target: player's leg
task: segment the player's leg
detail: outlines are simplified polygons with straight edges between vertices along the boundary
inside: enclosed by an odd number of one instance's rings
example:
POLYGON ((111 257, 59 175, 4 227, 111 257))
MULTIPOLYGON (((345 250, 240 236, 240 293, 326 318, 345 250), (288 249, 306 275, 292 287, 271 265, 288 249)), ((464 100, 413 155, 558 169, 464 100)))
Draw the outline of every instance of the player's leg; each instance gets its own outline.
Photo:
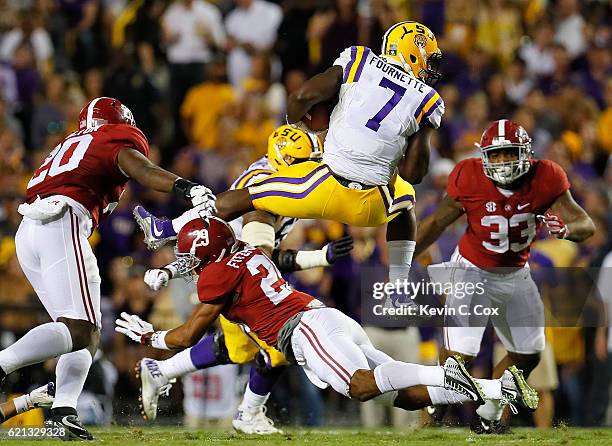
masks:
POLYGON ((315 385, 321 386, 330 385, 338 392, 346 396, 363 401, 404 388, 416 385, 449 386, 454 385, 457 390, 471 395, 472 400, 481 400, 482 396, 479 387, 460 364, 454 371, 450 367, 425 366, 397 361, 386 361, 371 370, 368 359, 361 346, 368 335, 354 330, 354 321, 335 309, 327 308, 306 312, 292 335, 292 346, 298 364, 302 365, 307 375, 315 385))
POLYGON ((26 412, 35 408, 50 407, 53 403, 55 391, 55 386, 53 382, 50 383, 35 389, 29 393, 0 404, 0 423, 1 423, 21 413, 26 412))

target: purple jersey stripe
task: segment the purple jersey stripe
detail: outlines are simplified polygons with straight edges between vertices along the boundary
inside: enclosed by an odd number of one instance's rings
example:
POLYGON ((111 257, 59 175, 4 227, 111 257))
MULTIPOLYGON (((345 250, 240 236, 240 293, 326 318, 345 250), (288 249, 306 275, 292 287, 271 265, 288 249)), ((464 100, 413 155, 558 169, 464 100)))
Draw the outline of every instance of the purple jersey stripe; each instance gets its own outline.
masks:
POLYGON ((427 103, 433 96, 435 94, 435 90, 431 89, 429 93, 425 96, 415 111, 414 116, 414 118, 418 118, 422 110, 427 103))
POLYGON ((328 166, 323 164, 318 167, 305 176, 301 178, 283 177, 273 177, 265 179, 254 184, 251 186, 259 186, 264 184, 275 183, 301 184, 307 181, 318 172, 323 169, 324 169, 328 166))
POLYGON ((345 69, 344 77, 343 79, 343 83, 346 83, 347 80, 350 72, 354 63, 356 58, 357 49, 358 48, 354 46, 352 47, 351 48, 351 58, 345 69))
POLYGON ((356 74, 354 78, 353 82, 357 82, 359 79, 364 66, 367 58, 370 52, 370 49, 366 47, 364 51, 360 62, 358 66, 356 74))
POLYGON ((441 104, 442 100, 440 97, 433 105, 429 110, 429 111, 424 114, 424 117, 427 118, 434 112, 437 107, 441 104))
POLYGON ((255 194, 251 195, 251 199, 254 200, 270 196, 284 197, 289 198, 296 199, 300 199, 305 197, 311 193, 316 187, 331 176, 331 173, 328 172, 318 180, 305 191, 301 193, 281 191, 269 191, 255 194))

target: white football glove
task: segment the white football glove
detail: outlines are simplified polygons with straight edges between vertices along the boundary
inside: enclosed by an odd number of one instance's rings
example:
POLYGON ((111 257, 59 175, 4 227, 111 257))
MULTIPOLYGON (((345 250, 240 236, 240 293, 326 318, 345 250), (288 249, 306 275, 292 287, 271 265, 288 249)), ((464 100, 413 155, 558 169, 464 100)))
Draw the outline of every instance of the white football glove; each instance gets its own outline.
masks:
POLYGON ((115 331, 123 334, 131 339, 135 342, 146 345, 148 339, 150 339, 154 332, 153 325, 148 322, 143 320, 138 315, 132 315, 122 312, 120 318, 115 320, 116 324, 115 331))
POLYGON ((198 185, 191 188, 188 193, 189 199, 191 200, 193 207, 197 207, 199 210, 207 212, 211 215, 217 212, 215 207, 216 197, 209 188, 201 185, 198 185))
POLYGON ((144 282, 148 285, 151 290, 158 291, 163 287, 167 286, 170 279, 168 272, 164 269, 150 269, 145 272, 144 277, 144 282))
POLYGON ((544 214, 546 215, 537 215, 537 218, 545 224, 548 231, 551 235, 559 239, 564 239, 568 236, 569 232, 568 228, 564 221, 559 216, 549 213, 544 214))

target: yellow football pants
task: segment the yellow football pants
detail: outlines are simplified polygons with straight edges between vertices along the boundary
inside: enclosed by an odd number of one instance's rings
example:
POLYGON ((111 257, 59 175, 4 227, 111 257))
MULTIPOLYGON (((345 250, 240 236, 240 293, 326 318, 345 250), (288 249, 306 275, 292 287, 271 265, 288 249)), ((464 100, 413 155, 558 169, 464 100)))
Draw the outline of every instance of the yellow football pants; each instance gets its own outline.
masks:
POLYGON ((252 332, 247 335, 238 324, 232 323, 221 315, 219 318, 230 360, 236 364, 244 364, 253 361, 260 349, 265 351, 269 356, 273 367, 288 364, 283 354, 260 339, 252 332))
POLYGON ((390 186, 378 186, 365 190, 358 190, 345 187, 338 182, 327 165, 311 161, 292 165, 272 175, 248 188, 254 207, 274 214, 289 217, 309 219, 326 219, 354 226, 375 227, 386 223, 398 215, 401 210, 413 208, 415 200, 415 192, 413 186, 396 175, 390 186))

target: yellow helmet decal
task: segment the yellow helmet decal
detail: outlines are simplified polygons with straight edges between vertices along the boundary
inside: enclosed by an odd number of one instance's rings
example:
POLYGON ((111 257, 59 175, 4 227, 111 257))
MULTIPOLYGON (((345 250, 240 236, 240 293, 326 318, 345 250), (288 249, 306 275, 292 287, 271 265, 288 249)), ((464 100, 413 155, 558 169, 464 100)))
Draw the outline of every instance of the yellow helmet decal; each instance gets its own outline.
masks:
POLYGON ((268 158, 270 165, 277 170, 281 170, 294 163, 309 160, 320 160, 322 153, 322 144, 318 136, 301 130, 288 125, 283 125, 274 130, 268 139, 268 158))

